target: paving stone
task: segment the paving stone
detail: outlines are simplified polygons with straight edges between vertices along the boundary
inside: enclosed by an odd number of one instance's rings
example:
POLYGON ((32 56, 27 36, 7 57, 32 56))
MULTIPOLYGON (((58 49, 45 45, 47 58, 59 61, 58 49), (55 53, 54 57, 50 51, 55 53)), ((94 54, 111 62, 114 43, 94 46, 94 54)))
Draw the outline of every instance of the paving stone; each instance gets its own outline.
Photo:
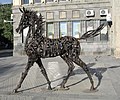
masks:
MULTIPOLYGON (((12 90, 14 89, 18 82, 20 78, 21 74, 25 67, 26 65, 27 59, 26 55, 21 57, 6 57, 0 58, 0 100, 120 100, 120 95, 119 97, 120 91, 120 74, 119 76, 120 68, 120 59, 117 59, 111 56, 101 56, 97 58, 97 62, 95 59, 95 56, 81 56, 81 58, 88 66, 95 82, 95 86, 99 85, 98 87, 98 91, 94 92, 90 92, 89 90, 91 85, 87 76, 81 67, 75 65, 76 67, 73 72, 66 85, 71 89, 65 91, 61 90, 55 90, 49 91, 46 89, 47 85, 47 83, 39 68, 36 63, 32 68, 31 68, 25 80, 22 85, 22 87, 18 90, 23 90, 23 92, 20 92, 16 94, 11 94, 12 90)), ((48 59, 42 59, 44 65, 49 77, 51 81, 56 83, 52 85, 57 85, 62 79, 62 77, 66 75, 68 68, 67 64, 59 57, 54 57, 56 58, 48 59), (62 76, 58 77, 55 77, 58 72, 62 76), (53 72, 50 77, 50 70, 51 68, 53 72), (52 66, 57 68, 52 68, 52 66)))

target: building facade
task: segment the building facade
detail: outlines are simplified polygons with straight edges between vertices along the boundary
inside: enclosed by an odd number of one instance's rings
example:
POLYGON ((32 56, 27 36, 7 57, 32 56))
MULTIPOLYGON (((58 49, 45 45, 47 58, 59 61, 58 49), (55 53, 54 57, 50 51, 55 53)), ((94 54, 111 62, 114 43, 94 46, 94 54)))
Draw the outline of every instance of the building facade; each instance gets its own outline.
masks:
POLYGON ((109 17, 112 18, 112 24, 110 27, 109 25, 104 28, 100 33, 101 34, 93 38, 89 38, 85 40, 80 40, 81 49, 81 53, 86 55, 97 54, 114 55, 119 58, 120 54, 120 34, 119 26, 120 22, 119 20, 120 16, 118 13, 120 10, 118 10, 119 8, 120 1, 118 0, 69 0, 13 0, 13 9, 12 7, 13 13, 13 18, 14 24, 13 22, 14 36, 14 55, 23 54, 24 54, 24 45, 27 29, 24 30, 22 35, 21 35, 15 31, 18 25, 20 19, 21 13, 18 8, 26 7, 25 8, 37 11, 43 15, 45 19, 45 36, 51 38, 58 38, 64 36, 72 36, 78 38, 87 31, 93 29, 95 29, 101 24, 108 20, 107 19, 108 15, 112 15, 109 17))

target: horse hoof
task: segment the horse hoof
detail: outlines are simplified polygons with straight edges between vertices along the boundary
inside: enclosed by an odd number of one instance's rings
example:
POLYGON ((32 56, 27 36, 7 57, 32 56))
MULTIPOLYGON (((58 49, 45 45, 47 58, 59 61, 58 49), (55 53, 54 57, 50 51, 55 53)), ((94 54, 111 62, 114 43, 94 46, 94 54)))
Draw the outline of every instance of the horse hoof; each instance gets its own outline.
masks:
POLYGON ((82 92, 87 93, 93 93, 98 92, 98 89, 89 90, 91 89, 87 89, 82 92))
POLYGON ((95 91, 96 89, 95 88, 91 88, 90 91, 95 91))
POLYGON ((60 87, 56 89, 60 90, 65 91, 70 89, 67 87, 60 87))
POLYGON ((67 87, 62 88, 62 87, 59 89, 65 91, 70 89, 67 87))
POLYGON ((13 93, 17 93, 19 92, 15 89, 11 92, 13 93))
POLYGON ((90 90, 90 92, 97 92, 99 90, 93 87, 91 87, 90 90))
POLYGON ((52 90, 52 88, 50 87, 48 87, 48 90, 52 90))
POLYGON ((97 89, 93 87, 95 86, 91 86, 90 91, 93 91, 97 89))

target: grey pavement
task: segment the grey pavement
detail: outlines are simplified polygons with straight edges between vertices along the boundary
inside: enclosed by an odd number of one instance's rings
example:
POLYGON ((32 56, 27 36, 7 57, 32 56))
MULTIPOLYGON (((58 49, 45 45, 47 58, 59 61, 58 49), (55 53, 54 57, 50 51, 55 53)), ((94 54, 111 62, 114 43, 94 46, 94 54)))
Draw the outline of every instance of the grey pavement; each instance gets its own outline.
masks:
POLYGON ((5 50, 0 50, 0 57, 4 57, 13 56, 13 49, 3 49, 5 50))
MULTIPOLYGON (((83 70, 79 66, 75 65, 76 66, 73 73, 69 79, 66 85, 70 89, 68 90, 59 90, 55 89, 51 90, 52 91, 46 89, 47 87, 46 81, 41 72, 38 66, 35 63, 34 65, 30 70, 22 85, 22 87, 18 90, 21 91, 15 94, 11 92, 14 89, 18 82, 20 78, 21 74, 25 67, 26 66, 27 58, 26 56, 14 57, 10 56, 12 57, 1 57, 0 60, 0 100, 120 100, 120 95, 119 97, 120 91, 120 59, 117 59, 111 56, 98 56, 96 61, 96 56, 80 56, 80 57, 88 66, 95 82, 95 86, 97 86, 98 87, 96 91, 89 91, 90 85, 89 78, 88 80, 87 76, 83 70)), ((66 75, 68 66, 67 65, 60 57, 54 57, 56 58, 52 58, 42 59, 44 65, 47 71, 49 77, 52 83, 52 87, 55 87, 61 83, 63 77, 66 75)))

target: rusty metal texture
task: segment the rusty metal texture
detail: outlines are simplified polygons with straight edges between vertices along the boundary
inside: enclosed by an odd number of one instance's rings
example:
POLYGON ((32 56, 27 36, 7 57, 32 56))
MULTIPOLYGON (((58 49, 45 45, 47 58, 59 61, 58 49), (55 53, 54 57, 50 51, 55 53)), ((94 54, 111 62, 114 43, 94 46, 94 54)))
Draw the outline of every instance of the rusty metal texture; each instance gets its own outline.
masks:
MULTIPOLYGON (((48 89, 52 90, 51 85, 51 83, 49 79, 45 69, 42 63, 41 58, 45 58, 52 57, 60 56, 67 64, 69 67, 67 76, 65 77, 60 85, 60 88, 65 89, 66 89, 65 84, 70 76, 74 68, 75 67, 73 63, 74 63, 83 68, 83 69, 86 73, 87 74, 91 84, 91 86, 90 90, 95 90, 94 83, 91 75, 89 70, 87 66, 79 57, 81 49, 79 40, 71 36, 67 36, 56 39, 50 39, 46 37, 43 36, 44 30, 44 24, 43 17, 41 14, 38 16, 37 17, 37 12, 29 10, 28 10, 23 7, 24 8, 19 10, 22 12, 21 20, 20 20, 18 28, 15 30, 20 33, 27 27, 29 27, 29 30, 26 38, 25 45, 25 51, 28 57, 28 61, 25 69, 22 73, 22 75, 18 84, 14 90, 13 91, 14 93, 18 92, 18 90, 21 86, 21 85, 25 78, 30 68, 33 66, 34 62, 36 62, 41 70, 42 73, 46 79, 48 84, 48 89)), ((97 32, 101 30, 106 24, 104 24, 100 26, 95 30, 92 30, 83 34, 83 36, 79 39, 85 39, 89 37, 93 37, 98 35, 97 32)))

